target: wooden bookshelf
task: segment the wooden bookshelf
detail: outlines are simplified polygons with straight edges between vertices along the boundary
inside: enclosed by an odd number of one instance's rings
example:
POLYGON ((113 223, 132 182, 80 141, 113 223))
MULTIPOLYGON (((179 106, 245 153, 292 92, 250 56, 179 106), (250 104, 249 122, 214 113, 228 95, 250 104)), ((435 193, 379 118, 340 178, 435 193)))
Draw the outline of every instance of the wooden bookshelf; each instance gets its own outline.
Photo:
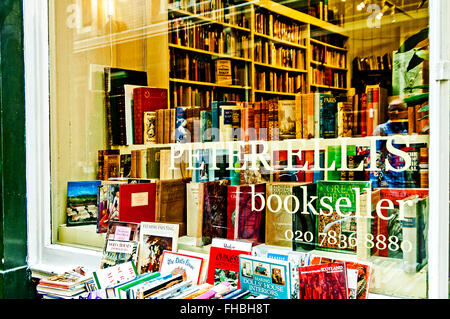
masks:
MULTIPOLYGON (((245 81, 245 85, 220 85, 212 83, 186 80, 173 77, 169 79, 169 96, 172 97, 174 88, 173 84, 179 83, 184 85, 217 87, 225 91, 240 90, 245 96, 244 101, 253 102, 260 100, 262 96, 266 95, 272 98, 295 97, 296 93, 269 90, 257 84, 257 78, 267 77, 266 82, 268 84, 269 72, 273 72, 277 77, 287 73, 283 87, 294 85, 296 92, 303 86, 300 93, 308 93, 320 90, 331 90, 341 94, 347 90, 349 82, 347 60, 348 49, 339 45, 339 41, 332 41, 328 43, 320 37, 324 34, 328 37, 337 37, 341 39, 349 39, 343 28, 269 0, 259 0, 255 1, 240 1, 223 8, 209 11, 199 10, 196 5, 188 8, 176 7, 169 2, 168 13, 169 33, 176 31, 170 29, 171 18, 192 22, 189 26, 196 24, 220 30, 232 29, 231 36, 235 36, 233 45, 243 49, 244 43, 241 34, 248 37, 248 50, 243 58, 240 54, 225 54, 178 44, 172 43, 169 36, 169 50, 182 51, 193 56, 201 55, 212 60, 219 58, 225 58, 245 66, 245 81), (325 47, 325 50, 333 50, 345 56, 345 66, 313 60, 312 55, 313 45, 325 47), (315 78, 323 74, 313 69, 318 67, 329 69, 333 72, 330 83, 343 85, 327 85, 313 83, 312 72, 317 72, 315 78), (273 62, 274 58, 279 60, 283 53, 294 49, 295 58, 287 64, 291 67, 283 67, 279 61, 273 62), (224 22, 229 20, 223 19, 228 8, 234 8, 236 23, 224 22), (260 22, 270 18, 271 26, 262 28, 260 22), (289 25, 289 33, 279 32, 289 25), (256 43, 259 43, 259 53, 256 54, 256 43), (221 19, 215 18, 216 14, 223 15, 221 19), (282 51, 270 52, 272 48, 282 51)), ((323 77, 319 83, 325 81, 323 77)), ((190 32, 188 27, 185 32, 190 32)))

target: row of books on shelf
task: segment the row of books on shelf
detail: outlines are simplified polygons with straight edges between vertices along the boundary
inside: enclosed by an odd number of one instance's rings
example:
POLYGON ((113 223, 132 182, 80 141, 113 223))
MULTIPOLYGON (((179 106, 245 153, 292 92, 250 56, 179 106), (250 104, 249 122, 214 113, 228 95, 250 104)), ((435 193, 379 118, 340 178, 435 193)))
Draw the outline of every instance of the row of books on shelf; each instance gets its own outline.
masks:
MULTIPOLYGON (((373 265, 360 251, 356 259, 346 255, 336 259, 322 257, 320 252, 297 250, 300 245, 305 244, 297 235, 290 245, 280 244, 279 240, 274 244, 259 244, 251 240, 235 238, 245 233, 227 230, 227 237, 210 237, 208 253, 198 253, 178 249, 178 243, 188 237, 180 238, 179 225, 173 223, 145 222, 138 223, 111 221, 108 225, 105 243, 99 269, 87 275, 80 270, 42 279, 36 289, 44 298, 131 299, 264 299, 268 298, 285 299, 367 299, 371 285, 373 265)), ((377 244, 373 245, 374 237, 367 236, 371 243, 361 250, 370 251, 371 247, 377 256, 386 256, 398 258, 398 250, 402 250, 403 265, 407 271, 415 272, 426 265, 426 249, 424 237, 427 218, 427 190, 411 190, 409 194, 403 190, 381 189, 361 196, 361 207, 375 206, 381 198, 394 200, 414 195, 414 212, 408 211, 408 218, 413 218, 412 214, 419 214, 417 230, 405 222, 401 242, 409 242, 408 247, 389 236, 389 244, 378 245, 382 237, 376 236, 377 244), (369 195, 373 202, 368 204, 369 195)), ((283 215, 275 217, 272 233, 288 230, 293 234, 297 229, 283 223, 287 215, 293 216, 285 209, 272 215, 283 215)), ((266 191, 285 197, 296 193, 301 185, 275 185, 266 191)), ((335 185, 318 185, 316 194, 320 196, 329 193, 328 186, 337 189, 335 185)), ((367 230, 365 223, 358 218, 356 231, 358 238, 367 230)), ((339 240, 333 235, 333 246, 352 230, 341 225, 339 240)), ((255 226, 250 214, 243 223, 252 230, 255 226)), ((339 191, 344 193, 355 187, 368 186, 352 184, 339 191)), ((374 224, 374 230, 378 231, 385 226, 380 220, 374 224)), ((249 204, 237 204, 236 210, 249 209, 249 204)), ((355 246, 360 250, 360 242, 353 238, 355 246)), ((241 190, 235 194, 247 194, 241 190)), ((399 211, 394 211, 391 216, 395 216, 399 211)), ((242 198, 238 197, 237 202, 241 202, 242 198)))
POLYGON ((257 62, 281 67, 292 68, 302 70, 306 69, 305 57, 305 53, 300 49, 288 48, 281 46, 275 44, 275 43, 261 39, 262 40, 255 40, 254 45, 255 54, 254 57, 254 61, 257 62))
POLYGON ((169 35, 170 43, 173 44, 220 54, 225 54, 236 57, 248 59, 249 55, 250 43, 249 34, 235 29, 226 28, 220 29, 217 26, 209 24, 200 24, 193 21, 179 18, 170 21, 170 30, 169 35))
POLYGON ((336 67, 342 68, 346 68, 346 53, 339 50, 335 50, 331 48, 319 45, 311 44, 312 60, 326 65, 336 67))
POLYGON ((249 20, 244 10, 242 10, 242 6, 237 6, 238 3, 231 1, 220 0, 204 1, 170 0, 168 4, 169 10, 182 10, 192 14, 211 19, 211 20, 234 25, 245 28, 249 28, 249 20))
POLYGON ((317 65, 319 66, 313 65, 311 67, 311 85, 320 85, 330 87, 345 89, 347 88, 347 73, 340 70, 336 70, 328 68, 324 68, 323 66, 317 65))
POLYGON ((227 90, 227 87, 223 90, 218 87, 207 87, 184 84, 179 84, 174 81, 171 89, 172 97, 170 101, 171 108, 182 107, 201 107, 206 108, 211 106, 213 101, 234 101, 239 102, 245 100, 245 92, 242 90, 227 90))
POLYGON ((170 54, 171 67, 170 74, 170 78, 200 82, 210 83, 220 85, 232 85, 245 86, 248 82, 248 77, 249 68, 245 64, 239 63, 226 59, 222 59, 212 60, 206 57, 198 56, 193 56, 186 53, 181 53, 171 49, 170 54))
POLYGON ((306 92, 307 89, 306 84, 306 74, 295 74, 289 73, 285 71, 278 71, 262 70, 255 69, 255 89, 258 90, 273 92, 276 94, 277 92, 282 93, 289 93, 293 94, 306 92))
POLYGON ((82 182, 70 182, 68 186, 68 226, 72 226, 97 223, 97 232, 104 232, 111 221, 134 222, 165 222, 177 225, 180 236, 186 235, 193 239, 193 245, 200 247, 211 244, 212 238, 224 238, 285 247, 296 250, 323 250, 356 254, 362 261, 372 256, 390 257, 403 260, 406 272, 413 273, 420 270, 426 263, 426 249, 425 242, 428 219, 428 188, 373 188, 371 181, 357 180, 315 180, 311 182, 267 182, 262 177, 252 176, 252 184, 231 185, 232 178, 201 182, 191 182, 187 179, 167 180, 119 180, 82 182), (340 205, 341 198, 347 198, 348 205, 340 205), (404 218, 414 220, 416 223, 403 223, 404 218), (383 242, 373 246, 374 239, 383 242), (384 202, 389 202, 389 206, 379 205, 384 202))
POLYGON ((255 32, 262 34, 278 39, 300 45, 306 45, 306 40, 308 37, 308 30, 307 26, 293 21, 291 19, 287 19, 280 15, 275 14, 263 9, 259 8, 255 13, 255 32))
POLYGON ((354 58, 354 66, 353 70, 356 71, 374 71, 374 70, 378 71, 382 70, 391 71, 392 69, 392 65, 393 53, 386 53, 385 55, 381 56, 358 57, 354 58))

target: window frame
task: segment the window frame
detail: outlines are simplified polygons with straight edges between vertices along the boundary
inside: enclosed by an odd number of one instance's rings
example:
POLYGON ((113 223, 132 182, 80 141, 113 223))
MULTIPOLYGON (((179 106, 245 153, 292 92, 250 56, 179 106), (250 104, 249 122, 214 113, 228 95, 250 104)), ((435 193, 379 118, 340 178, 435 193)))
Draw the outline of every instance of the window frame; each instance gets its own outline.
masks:
MULTIPOLYGON (((50 92, 49 41, 48 0, 29 1, 23 6, 24 24, 25 93, 26 123, 26 158, 28 234, 28 265, 32 271, 48 273, 64 271, 71 267, 82 265, 91 270, 97 269, 101 256, 101 251, 74 247, 52 243, 51 209, 50 140, 50 92)), ((447 120, 449 112, 449 93, 450 65, 449 40, 445 32, 450 28, 446 13, 450 11, 450 4, 445 0, 434 0, 429 2, 430 38, 430 103, 433 110, 430 114, 430 127, 433 127, 430 134, 430 212, 436 211, 440 214, 430 214, 428 245, 429 249, 428 272, 428 298, 448 298, 449 270, 449 207, 448 203, 449 185, 449 141, 441 137, 450 134, 447 120)), ((370 294, 369 298, 396 298, 377 294, 370 294)))

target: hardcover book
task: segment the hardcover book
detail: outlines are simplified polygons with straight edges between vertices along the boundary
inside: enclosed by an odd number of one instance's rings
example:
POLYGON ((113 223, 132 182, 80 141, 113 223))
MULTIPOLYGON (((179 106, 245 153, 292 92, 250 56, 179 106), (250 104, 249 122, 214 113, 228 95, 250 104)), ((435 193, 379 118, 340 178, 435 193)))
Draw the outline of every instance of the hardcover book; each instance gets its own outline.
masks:
POLYGON ((296 100, 279 100, 278 102, 279 116, 278 121, 279 119, 279 137, 282 139, 296 139, 296 100))
POLYGON ((124 182, 119 183, 117 182, 104 182, 98 187, 97 204, 98 211, 97 224, 97 233, 105 233, 108 228, 109 222, 119 220, 119 190, 120 184, 123 184, 124 182))
POLYGON ((226 238, 226 230, 227 210, 226 205, 228 180, 219 180, 221 181, 207 182, 203 183, 202 192, 202 203, 201 207, 203 212, 202 225, 202 244, 205 245, 211 244, 212 238, 226 238))
POLYGON ((212 285, 216 285, 222 282, 227 282, 237 288, 239 284, 239 255, 250 255, 252 247, 252 243, 227 240, 217 238, 213 238, 210 250, 207 277, 206 282, 212 285))
POLYGON ((356 234, 357 226, 355 215, 357 202, 356 198, 357 194, 355 189, 359 189, 360 195, 366 190, 371 188, 371 184, 367 181, 319 181, 317 184, 317 211, 323 209, 323 214, 319 214, 317 218, 316 232, 317 240, 317 249, 324 250, 331 250, 345 252, 351 252, 356 253, 356 240, 352 240, 352 238, 356 239, 356 234), (341 213, 340 216, 337 211, 338 201, 341 205, 339 205, 341 213), (346 205, 341 204, 342 198, 346 198, 346 205), (344 215, 347 217, 342 217, 344 215))
POLYGON ((254 294, 267 296, 271 298, 282 299, 291 299, 291 276, 289 262, 267 258, 252 256, 241 255, 239 258, 240 280, 240 289, 249 291, 254 294))
POLYGON ((158 88, 142 87, 138 87, 133 90, 133 109, 134 131, 134 144, 143 144, 144 142, 143 138, 144 112, 155 112, 160 109, 167 109, 168 106, 167 89, 158 88))
POLYGON ((97 202, 98 188, 101 184, 101 181, 78 181, 76 182, 68 182, 67 187, 67 204, 66 208, 67 220, 67 226, 73 226, 95 224, 97 223, 97 217, 98 213, 97 208, 97 202))
POLYGON ((155 207, 156 185, 155 183, 140 183, 138 184, 128 184, 120 185, 119 220, 122 221, 139 223, 143 221, 150 222, 155 222, 155 207))
POLYGON ((137 269, 139 274, 159 271, 162 255, 165 250, 177 252, 178 237, 179 229, 179 224, 156 223, 142 222, 140 232, 140 240, 139 238, 140 245, 138 257, 137 269))
POLYGON ((178 275, 182 275, 184 280, 189 280, 196 284, 200 284, 200 279, 204 262, 203 258, 198 257, 189 255, 172 252, 165 250, 163 254, 161 262, 160 271, 161 275, 164 276, 170 274, 174 276, 178 275))
POLYGON ((126 134, 125 98, 124 84, 142 86, 147 86, 147 73, 142 71, 129 70, 125 69, 107 67, 105 70, 105 100, 108 140, 108 145, 126 145, 127 141, 126 134))
POLYGON ((227 203, 227 238, 229 239, 250 241, 254 244, 264 243, 265 239, 265 230, 266 214, 264 209, 257 211, 262 207, 261 196, 265 199, 266 191, 266 184, 257 184, 254 185, 228 186, 227 203), (254 200, 255 210, 252 209, 252 187, 254 187, 254 192, 255 196, 254 200))
POLYGON ((155 220, 156 222, 177 223, 180 225, 180 231, 179 236, 182 236, 186 234, 186 209, 185 205, 186 199, 186 182, 181 179, 173 179, 175 180, 158 181, 156 184, 156 203, 155 220))
POLYGON ((341 262, 342 263, 328 263, 317 265, 307 266, 299 268, 299 299, 347 299, 347 276, 345 263, 341 262))
POLYGON ((143 114, 144 126, 144 133, 143 131, 144 137, 144 144, 152 144, 156 143, 156 112, 144 112, 143 114))

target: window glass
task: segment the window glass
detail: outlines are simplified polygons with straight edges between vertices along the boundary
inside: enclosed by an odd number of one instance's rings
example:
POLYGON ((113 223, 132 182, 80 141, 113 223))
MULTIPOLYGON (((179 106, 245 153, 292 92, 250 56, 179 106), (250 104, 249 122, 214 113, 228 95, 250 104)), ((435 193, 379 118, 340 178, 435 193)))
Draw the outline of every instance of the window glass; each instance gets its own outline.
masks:
POLYGON ((49 0, 50 57, 50 110, 52 243, 102 250, 110 221, 157 221, 180 224, 180 243, 185 250, 207 251, 213 237, 251 241, 255 246, 304 252, 316 257, 314 263, 347 261, 349 293, 360 298, 367 296, 366 286, 373 293, 404 297, 427 298, 427 280, 429 99, 428 92, 428 2, 416 0, 241 1, 237 0, 49 0), (141 184, 142 193, 126 190, 128 184, 141 184), (205 194, 211 194, 214 211, 204 203, 205 194))

